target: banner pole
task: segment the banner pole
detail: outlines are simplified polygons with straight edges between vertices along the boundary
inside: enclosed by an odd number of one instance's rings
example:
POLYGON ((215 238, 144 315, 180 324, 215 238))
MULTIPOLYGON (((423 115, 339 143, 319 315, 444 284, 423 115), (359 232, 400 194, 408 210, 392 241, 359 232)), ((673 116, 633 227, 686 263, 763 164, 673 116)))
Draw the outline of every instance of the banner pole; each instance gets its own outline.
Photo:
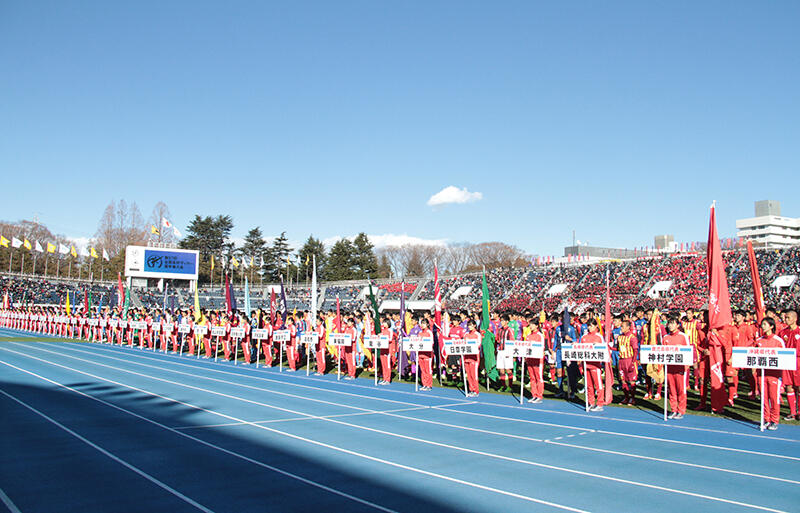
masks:
POLYGON ((258 343, 256 344, 257 350, 257 355, 256 366, 257 370, 259 368, 260 354, 261 340, 263 340, 264 339, 260 339, 258 343))
MULTIPOLYGON (((520 405, 524 404, 523 403, 524 395, 524 387, 525 365, 525 358, 520 359, 521 363, 520 392, 520 405)), ((531 389, 531 393, 533 394, 533 392, 531 389)))
POLYGON ((583 363, 583 367, 585 384, 584 388, 585 402, 585 411, 587 412, 589 411, 588 400, 589 391, 588 390, 588 377, 586 369, 586 360, 584 360, 583 363))
POLYGON ((468 396, 467 381, 466 375, 466 371, 464 355, 462 353, 461 357, 462 369, 462 375, 464 390, 465 397, 468 396))
POLYGON ((664 421, 668 420, 667 408, 668 398, 668 373, 669 365, 665 363, 664 368, 664 407, 664 421))
POLYGON ((282 340, 280 343, 280 353, 279 357, 280 359, 279 368, 279 372, 282 372, 283 358, 284 347, 284 343, 282 340))
POLYGON ((373 360, 374 378, 374 382, 376 386, 378 383, 378 368, 377 361, 379 360, 380 356, 380 347, 376 348, 376 354, 373 354, 373 360))
POLYGON ((238 345, 239 339, 233 338, 232 336, 232 347, 234 354, 234 364, 238 366, 238 345))
POLYGON ((761 372, 761 399, 760 404, 761 402, 760 413, 760 431, 764 432, 764 399, 766 394, 765 387, 764 369, 762 367, 761 372))
POLYGON ((418 350, 415 354, 415 391, 419 391, 419 380, 418 380, 420 368, 419 356, 419 352, 418 350))
POLYGON ((309 344, 307 339, 305 346, 306 351, 306 375, 309 376, 310 372, 310 366, 311 362, 309 356, 309 344))

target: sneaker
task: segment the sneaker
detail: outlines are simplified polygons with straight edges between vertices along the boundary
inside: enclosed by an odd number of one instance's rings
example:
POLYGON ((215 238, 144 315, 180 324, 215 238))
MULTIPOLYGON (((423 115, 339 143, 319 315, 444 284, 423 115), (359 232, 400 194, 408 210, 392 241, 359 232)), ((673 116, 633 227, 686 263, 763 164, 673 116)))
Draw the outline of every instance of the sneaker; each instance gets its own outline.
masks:
POLYGON ((563 398, 564 396, 564 392, 562 391, 560 391, 556 393, 554 397, 557 398, 563 398))
POLYGON ((581 394, 585 393, 585 387, 581 387, 578 391, 579 394, 581 394))
POLYGON ((323 374, 319 372, 315 372, 314 375, 315 376, 322 376, 323 374))
POLYGON ((657 393, 656 393, 654 397, 654 400, 660 400, 662 398, 661 394, 657 393))
POLYGON ((353 376, 347 375, 342 379, 349 380, 354 380, 355 378, 353 376))
POLYGON ((601 405, 597 405, 590 408, 591 413, 592 412, 602 412, 604 411, 604 407, 601 405))
POLYGON ((542 402, 542 399, 538 398, 539 397, 535 397, 528 400, 528 403, 534 404, 538 404, 542 402))
POLYGON ((679 420, 683 418, 684 416, 683 414, 679 413, 678 413, 674 416, 674 420, 679 420))
POLYGON ((767 430, 774 431, 778 429, 778 424, 776 423, 771 423, 766 426, 766 428, 767 430))
POLYGON ((648 393, 646 393, 643 397, 644 400, 648 400, 651 399, 651 395, 648 391, 648 393))
POLYGON ((670 419, 674 419, 677 415, 677 413, 675 412, 673 412, 669 414, 667 418, 670 419))
POLYGON ((792 415, 788 415, 784 417, 784 420, 789 421, 791 421, 796 420, 797 416, 792 415))

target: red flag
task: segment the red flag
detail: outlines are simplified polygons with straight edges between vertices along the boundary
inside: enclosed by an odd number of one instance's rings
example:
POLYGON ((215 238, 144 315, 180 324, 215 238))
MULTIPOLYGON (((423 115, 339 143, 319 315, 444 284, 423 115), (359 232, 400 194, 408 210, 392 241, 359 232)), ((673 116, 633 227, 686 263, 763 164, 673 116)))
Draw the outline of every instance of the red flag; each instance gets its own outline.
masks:
POLYGON ((270 322, 274 325, 276 318, 276 312, 277 308, 276 297, 274 289, 272 289, 270 293, 270 322))
POLYGON ((230 315, 232 311, 231 302, 231 293, 228 275, 226 271, 225 278, 225 290, 226 312, 230 315))
POLYGON ((718 236, 715 215, 715 205, 711 204, 707 252, 707 268, 709 300, 708 304, 709 314, 709 328, 718 328, 732 323, 732 317, 728 287, 725 271, 725 265, 722 258, 722 253, 718 236))
POLYGON ((84 302, 83 309, 84 313, 87 313, 89 308, 88 305, 88 293, 86 287, 84 287, 84 302))
POLYGON ((753 287, 755 308, 756 312, 757 324, 759 327, 765 315, 765 308, 762 289, 758 267, 751 240, 747 240, 747 250, 752 283, 753 287))
POLYGON ((117 307, 122 310, 124 303, 124 287, 121 278, 121 273, 118 272, 118 296, 117 307))
POLYGON ((441 310, 442 306, 441 302, 440 287, 438 277, 438 266, 435 265, 434 272, 435 270, 434 283, 435 281, 434 290, 435 312, 435 316, 434 321, 437 327, 441 330, 441 322, 442 314, 441 310))

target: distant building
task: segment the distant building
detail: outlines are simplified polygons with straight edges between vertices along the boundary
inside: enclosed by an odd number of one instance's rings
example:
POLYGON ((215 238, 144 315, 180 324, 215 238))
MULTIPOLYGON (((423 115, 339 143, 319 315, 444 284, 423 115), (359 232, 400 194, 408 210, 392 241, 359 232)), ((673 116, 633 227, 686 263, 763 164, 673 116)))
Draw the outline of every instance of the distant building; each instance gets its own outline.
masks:
POLYGON ((800 244, 800 218, 790 218, 781 216, 780 202, 771 200, 755 201, 755 217, 737 220, 736 225, 738 237, 751 240, 762 245, 773 246, 787 246, 800 244))
POLYGON ((658 235, 654 237, 654 244, 656 250, 673 250, 675 245, 674 236, 672 235, 658 235))

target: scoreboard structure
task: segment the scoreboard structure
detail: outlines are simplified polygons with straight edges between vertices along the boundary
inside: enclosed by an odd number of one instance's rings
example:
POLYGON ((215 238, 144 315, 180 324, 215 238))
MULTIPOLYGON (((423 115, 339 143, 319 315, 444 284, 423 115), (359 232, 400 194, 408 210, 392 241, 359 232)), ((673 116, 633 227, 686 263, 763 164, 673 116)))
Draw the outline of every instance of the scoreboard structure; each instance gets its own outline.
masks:
POLYGON ((126 250, 125 267, 125 275, 127 279, 136 278, 175 279, 196 282, 198 278, 199 260, 199 251, 193 250, 172 249, 138 246, 128 246, 126 250))

